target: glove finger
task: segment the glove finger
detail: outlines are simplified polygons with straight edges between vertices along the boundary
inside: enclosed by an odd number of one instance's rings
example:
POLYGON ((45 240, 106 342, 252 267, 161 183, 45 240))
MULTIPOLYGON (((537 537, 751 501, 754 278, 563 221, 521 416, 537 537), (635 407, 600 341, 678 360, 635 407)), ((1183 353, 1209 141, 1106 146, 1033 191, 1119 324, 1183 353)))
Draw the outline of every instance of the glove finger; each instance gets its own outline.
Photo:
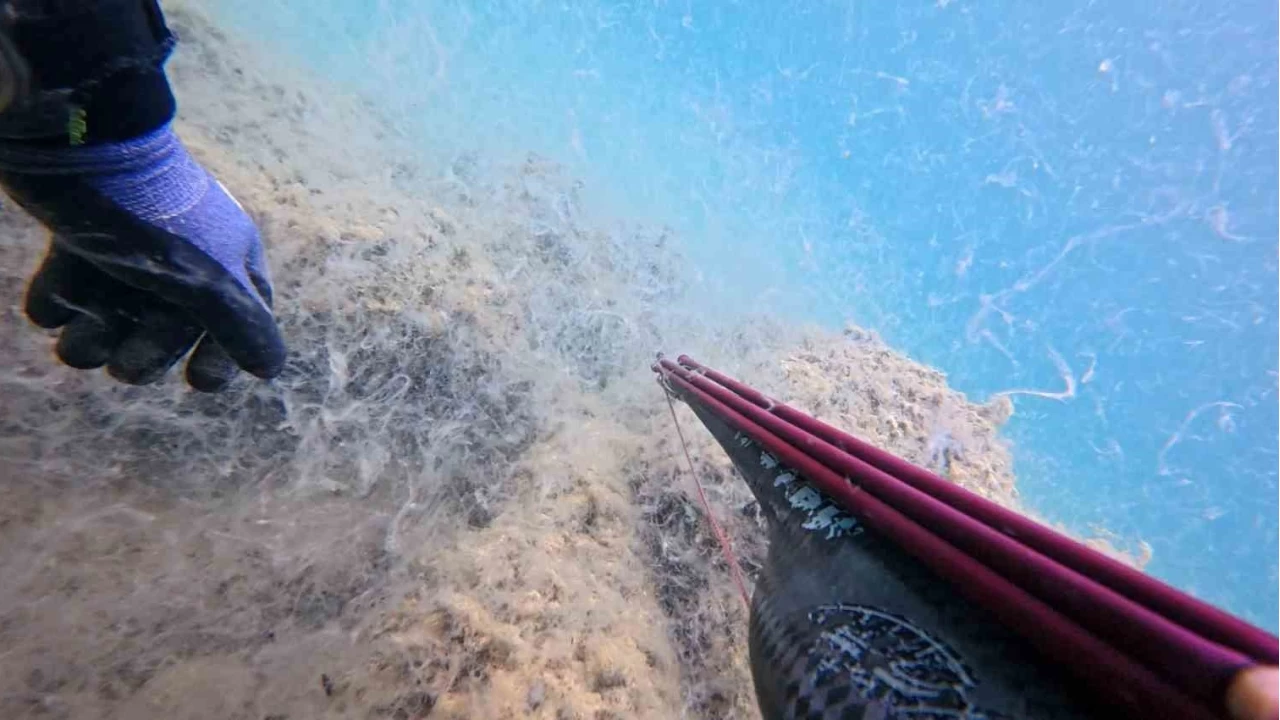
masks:
POLYGON ((77 313, 66 301, 62 291, 83 274, 77 265, 88 265, 83 260, 59 251, 55 246, 51 246, 42 264, 33 277, 28 287, 25 300, 25 310, 28 317, 35 325, 48 329, 60 327, 71 321, 77 313))
POLYGON ((87 314, 78 314, 66 323, 56 344, 55 351, 58 358, 68 366, 78 369, 91 369, 100 367, 106 364, 128 330, 128 325, 116 319, 102 319, 110 316, 98 316, 87 314))
POLYGON ((107 369, 109 375, 122 382, 135 385, 149 384, 158 380, 184 355, 189 351, 202 332, 180 313, 154 309, 146 312, 136 330, 123 340, 112 354, 107 369))
POLYGON ((186 365, 186 380, 195 390, 203 392, 218 392, 225 388, 239 372, 237 364, 213 338, 206 334, 199 342, 186 365))
POLYGON ((273 379, 283 369, 286 353, 284 342, 271 311, 246 289, 233 280, 229 280, 210 302, 194 303, 188 306, 189 312, 240 368, 262 379, 273 379))
POLYGON ((269 279, 264 248, 259 244, 254 246, 245 264, 245 271, 250 281, 268 308, 273 308, 273 290, 269 279))

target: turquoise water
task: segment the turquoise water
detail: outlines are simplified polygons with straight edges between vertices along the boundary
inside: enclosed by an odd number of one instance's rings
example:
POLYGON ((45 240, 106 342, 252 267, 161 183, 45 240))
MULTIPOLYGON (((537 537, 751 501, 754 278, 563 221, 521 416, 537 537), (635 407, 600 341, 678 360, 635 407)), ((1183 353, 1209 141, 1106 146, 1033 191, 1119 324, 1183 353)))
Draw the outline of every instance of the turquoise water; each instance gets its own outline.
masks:
POLYGON ((766 309, 793 320, 871 326, 898 348, 947 372, 953 385, 978 398, 1013 390, 1017 413, 1009 426, 1022 493, 1038 513, 1081 531, 1100 526, 1130 543, 1145 539, 1155 551, 1149 571, 1273 630, 1277 627, 1277 7, 1265 2, 1160 2, 1154 9, 1075 2, 1055 4, 943 0, 890 6, 870 3, 538 2, 282 2, 223 1, 223 19, 373 100, 448 176, 460 157, 502 160, 535 151, 567 165, 591 187, 596 210, 672 226, 681 237, 711 314, 766 309))

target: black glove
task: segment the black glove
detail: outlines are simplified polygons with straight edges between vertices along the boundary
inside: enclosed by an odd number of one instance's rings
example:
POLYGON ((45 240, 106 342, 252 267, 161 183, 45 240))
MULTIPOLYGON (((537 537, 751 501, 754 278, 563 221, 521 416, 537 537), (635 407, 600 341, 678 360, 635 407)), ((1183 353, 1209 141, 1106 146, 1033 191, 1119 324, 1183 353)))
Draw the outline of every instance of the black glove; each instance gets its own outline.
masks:
POLYGON ((286 352, 271 310, 271 289, 258 230, 239 204, 186 150, 167 126, 136 139, 88 146, 41 146, 23 142, 0 142, 0 182, 11 196, 54 232, 49 254, 29 286, 26 306, 29 319, 44 328, 63 328, 56 348, 60 360, 78 369, 106 366, 111 376, 133 385, 153 382, 195 347, 186 366, 187 381, 198 390, 220 390, 235 376, 237 366, 261 378, 272 378, 282 370, 286 352))

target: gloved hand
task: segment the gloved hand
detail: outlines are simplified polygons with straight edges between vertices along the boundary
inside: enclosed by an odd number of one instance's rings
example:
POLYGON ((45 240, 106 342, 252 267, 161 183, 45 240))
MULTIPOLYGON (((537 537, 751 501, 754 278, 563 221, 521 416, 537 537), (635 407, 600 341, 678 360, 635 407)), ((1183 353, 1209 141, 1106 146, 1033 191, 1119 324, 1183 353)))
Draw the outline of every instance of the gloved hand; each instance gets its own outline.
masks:
POLYGON ((259 233, 243 209, 211 175, 195 161, 168 126, 133 140, 89 146, 42 146, 19 142, 0 142, 0 182, 11 196, 54 233, 48 256, 30 283, 25 309, 32 322, 44 328, 63 328, 56 346, 57 357, 74 368, 106 367, 112 376, 131 385, 154 382, 187 353, 186 379, 197 390, 214 391, 224 388, 240 368, 266 380, 279 374, 287 352, 271 311, 272 293, 259 233))

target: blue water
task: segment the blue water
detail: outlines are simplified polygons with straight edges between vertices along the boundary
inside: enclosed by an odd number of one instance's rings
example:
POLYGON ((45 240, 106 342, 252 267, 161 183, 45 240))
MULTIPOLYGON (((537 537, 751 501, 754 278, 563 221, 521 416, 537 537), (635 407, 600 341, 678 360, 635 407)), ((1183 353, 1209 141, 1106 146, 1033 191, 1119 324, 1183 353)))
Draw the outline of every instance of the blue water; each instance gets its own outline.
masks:
POLYGON ((1021 389, 1010 426, 1020 487, 1031 508, 1080 532, 1101 526, 1129 544, 1144 539, 1155 551, 1149 571, 1273 630, 1277 627, 1277 6, 1258 0, 1218 3, 1027 3, 948 0, 915 3, 541 2, 384 2, 223 0, 223 18, 378 102, 441 166, 467 151, 502 159, 534 150, 568 165, 595 189, 597 208, 677 228, 711 306, 758 309, 837 327, 849 320, 876 329, 896 347, 947 372, 953 385, 977 398, 1021 389))

